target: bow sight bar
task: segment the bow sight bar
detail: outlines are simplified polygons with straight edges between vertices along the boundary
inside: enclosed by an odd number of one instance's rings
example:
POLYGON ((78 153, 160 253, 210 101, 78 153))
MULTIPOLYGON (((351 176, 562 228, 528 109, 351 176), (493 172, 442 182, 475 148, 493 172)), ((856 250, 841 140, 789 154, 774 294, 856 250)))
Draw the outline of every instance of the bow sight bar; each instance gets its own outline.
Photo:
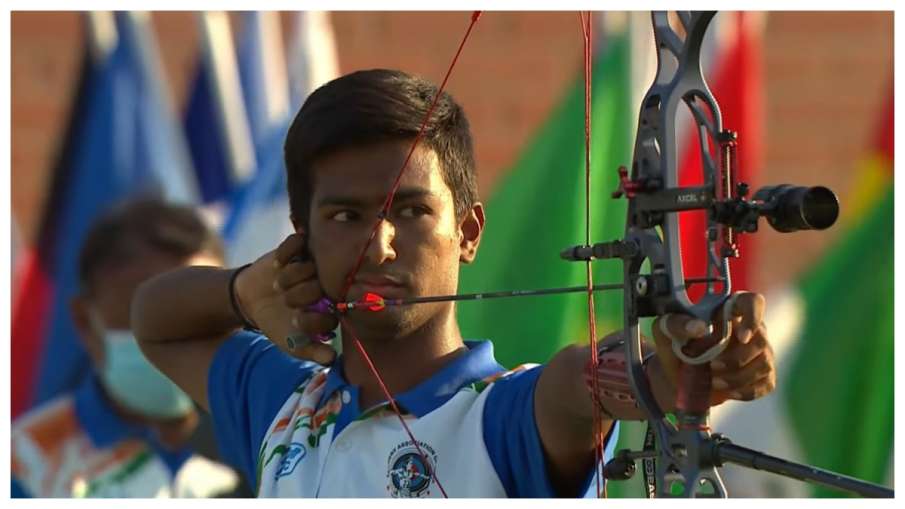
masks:
POLYGON ((648 416, 649 430, 644 451, 620 450, 604 469, 608 479, 626 479, 634 475, 636 459, 644 460, 649 496, 720 497, 728 496, 716 467, 732 463, 871 497, 893 497, 892 489, 775 457, 732 444, 727 437, 709 432, 710 369, 702 354, 725 338, 716 337, 686 346, 683 352, 691 358, 680 365, 677 402, 677 424, 672 423, 655 401, 642 366, 639 318, 679 312, 710 321, 732 292, 728 258, 738 257, 737 234, 755 232, 762 216, 779 232, 829 228, 837 219, 839 210, 835 194, 825 187, 774 186, 761 188, 748 200, 748 185, 736 181, 736 133, 723 129, 719 107, 706 84, 700 66, 700 49, 713 12, 680 12, 677 16, 685 34, 673 30, 665 11, 651 14, 659 61, 656 78, 642 101, 630 175, 626 168, 619 168, 620 184, 613 198, 627 197, 628 207, 625 235, 622 239, 588 246, 573 246, 561 252, 564 259, 575 261, 615 258, 623 260, 625 305, 626 370, 638 404, 648 416), (707 212, 707 248, 706 291, 695 302, 689 297, 681 259, 678 213, 698 209, 707 212), (695 187, 679 187, 675 114, 682 104, 687 107, 695 121, 702 162, 703 184, 695 187), (643 262, 649 262, 649 272, 641 273, 643 262))

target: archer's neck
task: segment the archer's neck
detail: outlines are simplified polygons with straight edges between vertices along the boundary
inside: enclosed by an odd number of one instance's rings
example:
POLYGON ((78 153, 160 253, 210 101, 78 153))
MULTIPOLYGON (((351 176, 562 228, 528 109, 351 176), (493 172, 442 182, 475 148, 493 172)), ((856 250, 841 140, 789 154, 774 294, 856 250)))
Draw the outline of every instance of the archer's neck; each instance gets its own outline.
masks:
MULTIPOLYGON (((357 331, 363 346, 391 394, 396 395, 412 389, 428 379, 465 350, 464 343, 455 317, 454 308, 450 306, 449 311, 440 314, 417 329, 408 334, 390 339, 368 337, 357 331)), ((343 330, 344 373, 348 382, 361 388, 360 407, 367 408, 386 399, 374 375, 348 333, 343 330)))

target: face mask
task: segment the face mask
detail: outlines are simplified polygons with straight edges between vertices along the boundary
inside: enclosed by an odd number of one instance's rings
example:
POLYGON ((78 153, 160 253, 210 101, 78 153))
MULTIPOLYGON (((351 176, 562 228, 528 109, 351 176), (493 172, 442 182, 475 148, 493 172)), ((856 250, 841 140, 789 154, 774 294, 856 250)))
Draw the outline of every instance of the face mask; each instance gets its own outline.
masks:
POLYGON ((106 330, 103 335, 105 347, 105 356, 104 365, 100 371, 101 380, 112 398, 129 409, 146 416, 156 418, 174 418, 186 415, 193 407, 192 401, 180 388, 167 378, 145 358, 130 330, 106 330))

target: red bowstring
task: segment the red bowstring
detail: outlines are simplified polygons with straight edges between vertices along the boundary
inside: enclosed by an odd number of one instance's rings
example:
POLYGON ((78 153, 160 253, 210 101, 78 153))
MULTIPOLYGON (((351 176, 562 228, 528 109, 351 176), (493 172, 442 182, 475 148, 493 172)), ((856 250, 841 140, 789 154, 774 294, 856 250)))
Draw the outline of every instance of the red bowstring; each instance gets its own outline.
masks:
MULTIPOLYGON (((359 255, 353 269, 347 276, 340 300, 344 302, 364 259, 368 249, 391 207, 395 195, 400 185, 402 176, 408 165, 410 159, 423 135, 466 42, 475 24, 480 17, 481 11, 475 11, 472 15, 470 24, 460 44, 432 103, 424 119, 405 160, 394 181, 390 191, 380 212, 377 221, 359 255)), ((422 458, 426 469, 436 483, 444 498, 449 498, 436 473, 432 469, 431 464, 405 420, 400 409, 363 345, 347 320, 341 314, 339 320, 371 371, 409 438, 422 458)))
MULTIPOLYGON (((592 260, 587 260, 586 269, 588 300, 588 320, 590 355, 591 359, 588 368, 591 377, 593 428, 595 456, 595 477, 597 497, 606 496, 605 485, 602 478, 602 472, 600 466, 603 460, 603 436, 601 428, 602 422, 601 412, 598 403, 601 399, 599 385, 597 381, 596 370, 598 363, 596 321, 593 287, 592 260)), ((590 145, 591 133, 592 57, 592 17, 591 12, 579 12, 580 25, 582 30, 584 54, 585 120, 585 166, 586 202, 586 234, 585 245, 591 246, 591 154, 590 145)))

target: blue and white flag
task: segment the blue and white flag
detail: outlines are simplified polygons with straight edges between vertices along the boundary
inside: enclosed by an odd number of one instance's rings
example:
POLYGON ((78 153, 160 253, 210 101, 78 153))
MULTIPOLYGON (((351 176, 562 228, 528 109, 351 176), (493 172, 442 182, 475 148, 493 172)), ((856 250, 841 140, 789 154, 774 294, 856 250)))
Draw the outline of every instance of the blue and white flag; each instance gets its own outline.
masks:
POLYGON ((203 12, 198 14, 198 23, 200 34, 200 58, 198 70, 192 86, 184 121, 185 131, 204 204, 228 205, 233 193, 254 175, 256 164, 252 135, 248 120, 228 16, 223 12, 203 12))
MULTIPOLYGON (((289 79, 287 84, 284 73, 267 68, 275 62, 268 58, 276 53, 265 51, 240 51, 239 69, 263 69, 252 76, 244 77, 246 106, 253 124, 264 126, 259 132, 269 133, 257 141, 259 167, 254 179, 237 193, 232 210, 224 225, 223 232, 227 242, 229 263, 235 265, 249 262, 275 247, 294 230, 290 220, 283 151, 283 144, 291 117, 314 88, 336 77, 338 72, 335 45, 327 13, 301 12, 295 15, 295 25, 289 49, 289 79), (275 113, 289 86, 291 107, 281 122, 275 113)), ((279 47, 281 40, 278 21, 263 14, 246 16, 241 48, 270 48, 279 47)))

